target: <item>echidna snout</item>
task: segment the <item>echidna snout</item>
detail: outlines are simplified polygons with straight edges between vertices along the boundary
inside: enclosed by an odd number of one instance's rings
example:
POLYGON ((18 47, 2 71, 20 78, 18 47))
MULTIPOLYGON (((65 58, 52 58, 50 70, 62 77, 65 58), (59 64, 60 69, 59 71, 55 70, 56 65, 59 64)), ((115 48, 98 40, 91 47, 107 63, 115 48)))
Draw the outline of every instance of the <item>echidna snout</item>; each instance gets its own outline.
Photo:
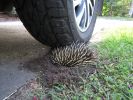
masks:
POLYGON ((89 48, 87 44, 85 43, 72 43, 71 45, 59 48, 56 48, 56 49, 52 51, 51 56, 50 56, 53 63, 56 64, 64 66, 72 67, 79 66, 83 66, 87 65, 91 62, 92 62, 93 59, 95 59, 94 54, 94 52, 90 49, 89 48))

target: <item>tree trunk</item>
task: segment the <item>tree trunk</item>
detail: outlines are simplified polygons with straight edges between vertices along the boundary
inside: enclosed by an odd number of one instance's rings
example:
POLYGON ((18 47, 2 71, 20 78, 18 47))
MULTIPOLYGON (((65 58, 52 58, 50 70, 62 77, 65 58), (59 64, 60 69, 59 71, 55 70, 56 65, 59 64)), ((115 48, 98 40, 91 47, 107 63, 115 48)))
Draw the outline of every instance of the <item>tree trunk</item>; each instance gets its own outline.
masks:
POLYGON ((133 1, 132 1, 130 10, 129 11, 129 16, 133 17, 133 1))
POLYGON ((98 15, 101 16, 102 16, 102 12, 104 0, 98 0, 98 15))

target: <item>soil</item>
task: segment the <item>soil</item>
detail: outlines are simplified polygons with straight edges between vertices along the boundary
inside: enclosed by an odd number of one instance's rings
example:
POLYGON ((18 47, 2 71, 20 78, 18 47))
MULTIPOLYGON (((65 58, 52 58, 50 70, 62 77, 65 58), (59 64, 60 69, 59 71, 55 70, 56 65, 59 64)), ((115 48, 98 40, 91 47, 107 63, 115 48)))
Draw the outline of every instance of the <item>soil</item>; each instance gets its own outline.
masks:
MULTIPOLYGON (((49 55, 50 54, 43 56, 26 62, 26 63, 19 68, 23 69, 27 69, 27 71, 32 71, 39 74, 36 80, 33 80, 29 82, 20 88, 14 93, 5 100, 30 100, 34 97, 29 95, 32 91, 38 88, 40 88, 39 84, 45 88, 50 88, 58 83, 68 85, 71 83, 72 84, 76 84, 76 86, 81 85, 77 83, 80 81, 82 81, 81 76, 84 77, 88 77, 88 76, 96 71, 96 69, 95 65, 89 65, 85 67, 70 67, 60 66, 52 64, 50 59, 49 55)), ((45 98, 45 100, 49 100, 49 98, 45 98)))
POLYGON ((29 94, 32 93, 35 89, 40 88, 40 85, 34 80, 29 81, 27 84, 26 84, 16 90, 16 92, 15 92, 8 97, 5 98, 5 100, 33 100, 31 99, 35 97, 29 94))

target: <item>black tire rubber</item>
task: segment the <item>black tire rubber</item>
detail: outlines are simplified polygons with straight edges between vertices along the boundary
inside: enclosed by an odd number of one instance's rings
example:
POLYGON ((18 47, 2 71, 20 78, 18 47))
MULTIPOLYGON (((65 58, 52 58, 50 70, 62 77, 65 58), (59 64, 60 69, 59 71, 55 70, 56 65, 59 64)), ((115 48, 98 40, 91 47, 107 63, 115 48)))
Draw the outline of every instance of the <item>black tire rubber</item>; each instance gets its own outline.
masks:
POLYGON ((26 28, 31 34, 31 35, 44 44, 54 47, 58 46, 62 46, 71 44, 74 41, 83 41, 87 42, 90 38, 95 24, 96 18, 96 16, 97 6, 95 6, 94 12, 91 23, 89 27, 86 32, 85 31, 82 36, 82 33, 82 32, 78 30, 74 17, 73 9, 72 0, 14 0, 14 5, 15 3, 16 10, 21 20, 26 28))

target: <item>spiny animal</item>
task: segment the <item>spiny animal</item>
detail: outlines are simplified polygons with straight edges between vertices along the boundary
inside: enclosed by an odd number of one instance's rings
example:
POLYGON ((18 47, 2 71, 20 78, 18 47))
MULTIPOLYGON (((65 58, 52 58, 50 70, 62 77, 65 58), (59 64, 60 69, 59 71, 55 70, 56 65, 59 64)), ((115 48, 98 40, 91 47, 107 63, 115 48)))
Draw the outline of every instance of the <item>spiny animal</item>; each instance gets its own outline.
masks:
POLYGON ((89 48, 88 44, 86 43, 81 43, 78 42, 74 43, 70 44, 72 45, 67 46, 54 49, 51 53, 51 56, 50 57, 53 63, 56 64, 69 67, 81 66, 85 66, 92 62, 96 57, 94 56, 94 52, 90 49, 89 48))

